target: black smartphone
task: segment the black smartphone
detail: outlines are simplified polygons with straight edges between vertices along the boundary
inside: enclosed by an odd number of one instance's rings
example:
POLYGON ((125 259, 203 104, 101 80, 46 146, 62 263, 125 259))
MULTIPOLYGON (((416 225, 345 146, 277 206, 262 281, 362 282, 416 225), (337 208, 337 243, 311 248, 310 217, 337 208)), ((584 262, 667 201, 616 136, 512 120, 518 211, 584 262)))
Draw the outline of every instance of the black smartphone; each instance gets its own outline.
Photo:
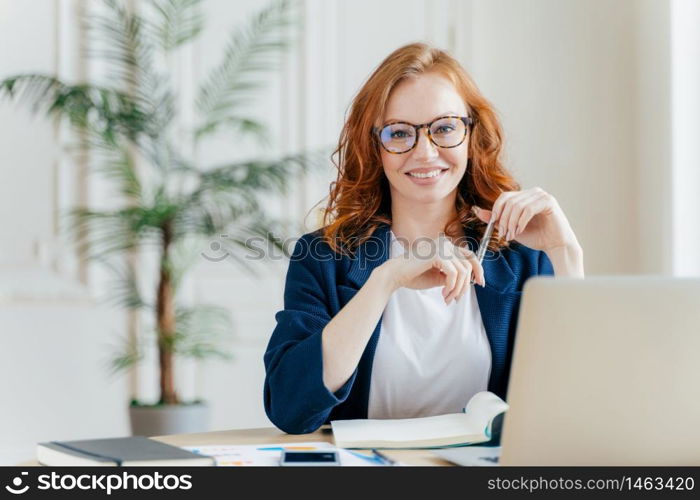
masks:
POLYGON ((314 451, 292 450, 283 450, 280 459, 280 466, 340 466, 340 461, 337 451, 314 451))

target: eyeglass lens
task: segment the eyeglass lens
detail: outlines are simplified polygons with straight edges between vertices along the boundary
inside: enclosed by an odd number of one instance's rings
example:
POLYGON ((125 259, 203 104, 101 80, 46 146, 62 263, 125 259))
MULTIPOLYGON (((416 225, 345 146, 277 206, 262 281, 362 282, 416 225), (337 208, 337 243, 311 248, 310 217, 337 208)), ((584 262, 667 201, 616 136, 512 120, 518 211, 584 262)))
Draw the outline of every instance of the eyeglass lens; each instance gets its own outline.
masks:
MULTIPOLYGON (((466 132, 466 126, 460 118, 452 117, 445 117, 433 122, 430 127, 430 138, 436 146, 446 148, 454 147, 460 144, 464 139, 466 132)), ((380 133, 380 138, 383 146, 389 151, 399 153, 408 151, 415 145, 417 137, 416 130, 413 125, 406 123, 396 123, 385 126, 380 133)))

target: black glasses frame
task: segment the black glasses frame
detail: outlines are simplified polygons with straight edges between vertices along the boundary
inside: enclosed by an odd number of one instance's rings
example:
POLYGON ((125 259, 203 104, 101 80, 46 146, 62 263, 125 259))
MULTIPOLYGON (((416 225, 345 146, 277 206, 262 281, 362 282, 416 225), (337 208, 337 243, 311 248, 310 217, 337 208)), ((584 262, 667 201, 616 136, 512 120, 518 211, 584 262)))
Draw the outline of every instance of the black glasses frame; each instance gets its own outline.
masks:
POLYGON ((420 129, 426 128, 426 133, 431 143, 440 148, 448 149, 460 146, 464 141, 469 131, 470 126, 474 124, 472 117, 466 116, 447 115, 436 118, 427 123, 416 125, 408 122, 398 121, 391 122, 386 124, 381 127, 374 127, 372 130, 381 147, 387 152, 391 154, 403 154, 407 153, 416 147, 420 138, 420 129), (431 126, 436 122, 446 118, 455 118, 461 120, 465 125, 464 135, 458 144, 451 146, 442 146, 436 143, 431 134, 431 126), (416 132, 416 139, 413 145, 407 150, 399 152, 389 150, 384 144, 381 139, 381 133, 385 128, 397 124, 401 124, 413 127, 416 132))

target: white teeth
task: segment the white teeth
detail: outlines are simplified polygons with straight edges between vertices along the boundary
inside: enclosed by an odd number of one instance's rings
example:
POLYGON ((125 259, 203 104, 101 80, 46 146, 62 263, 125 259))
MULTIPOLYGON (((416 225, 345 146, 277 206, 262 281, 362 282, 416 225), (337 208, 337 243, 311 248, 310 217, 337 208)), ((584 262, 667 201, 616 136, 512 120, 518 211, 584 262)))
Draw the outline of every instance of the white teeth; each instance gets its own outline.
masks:
POLYGON ((420 178, 425 178, 434 177, 440 174, 442 170, 439 169, 426 173, 409 172, 409 175, 413 177, 420 178))

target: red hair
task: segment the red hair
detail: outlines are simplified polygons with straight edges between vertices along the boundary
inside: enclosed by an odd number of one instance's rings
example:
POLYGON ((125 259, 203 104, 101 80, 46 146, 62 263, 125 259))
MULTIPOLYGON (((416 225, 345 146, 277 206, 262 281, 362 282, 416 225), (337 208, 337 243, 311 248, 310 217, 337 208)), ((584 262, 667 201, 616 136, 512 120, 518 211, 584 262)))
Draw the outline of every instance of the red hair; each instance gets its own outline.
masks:
MULTIPOLYGON (((350 253, 371 235, 380 224, 391 224, 391 205, 388 181, 383 171, 378 143, 373 137, 372 128, 383 116, 392 90, 405 79, 429 72, 440 74, 451 82, 464 101, 474 122, 469 135, 467 171, 457 187, 456 205, 457 216, 446 225, 444 234, 461 237, 460 226, 473 226, 480 238, 486 226, 470 211, 473 204, 490 210, 501 192, 519 189, 519 185, 501 163, 502 129, 492 106, 482 95, 473 81, 456 59, 445 52, 422 43, 413 43, 395 50, 378 66, 356 95, 341 133, 338 145, 333 155, 333 162, 338 170, 337 180, 331 183, 328 201, 323 218, 323 237, 336 252, 350 253)), ((497 250, 507 244, 496 230, 489 243, 489 250, 497 250)))

